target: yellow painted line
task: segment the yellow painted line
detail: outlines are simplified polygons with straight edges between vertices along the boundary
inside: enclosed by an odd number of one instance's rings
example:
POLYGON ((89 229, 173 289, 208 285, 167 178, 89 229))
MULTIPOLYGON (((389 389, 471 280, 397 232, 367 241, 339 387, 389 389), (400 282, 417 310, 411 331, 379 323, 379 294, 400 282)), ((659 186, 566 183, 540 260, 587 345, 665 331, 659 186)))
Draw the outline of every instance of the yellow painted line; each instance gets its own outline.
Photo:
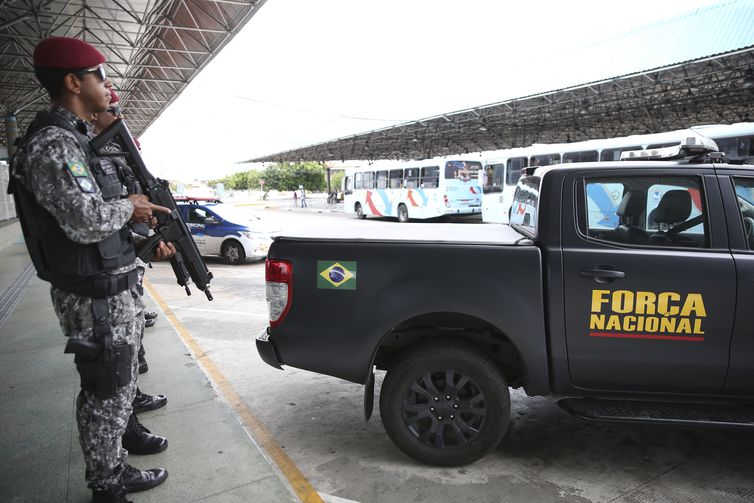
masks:
POLYGON ((251 432, 260 448, 275 462, 301 501, 305 503, 324 503, 319 494, 278 444, 272 434, 252 412, 248 406, 226 378, 178 319, 146 277, 142 283, 155 302, 159 305, 165 316, 172 324, 185 344, 193 354, 195 359, 202 367, 213 383, 215 388, 240 418, 247 431, 251 432))

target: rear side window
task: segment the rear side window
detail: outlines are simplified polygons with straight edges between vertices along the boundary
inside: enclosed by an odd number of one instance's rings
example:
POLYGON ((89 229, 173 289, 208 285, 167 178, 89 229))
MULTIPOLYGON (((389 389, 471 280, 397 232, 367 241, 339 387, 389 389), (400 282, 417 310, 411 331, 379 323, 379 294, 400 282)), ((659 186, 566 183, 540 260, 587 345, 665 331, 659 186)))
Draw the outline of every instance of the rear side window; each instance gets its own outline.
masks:
POLYGON ((619 244, 659 247, 705 248, 709 246, 709 235, 704 200, 703 186, 699 177, 627 176, 604 178, 585 178, 582 187, 583 193, 579 198, 579 225, 581 233, 587 237, 619 244))
POLYGON ((540 177, 534 176, 529 176, 520 179, 515 191, 512 205, 510 211, 510 223, 519 225, 532 234, 536 234, 536 228, 539 198, 540 177))

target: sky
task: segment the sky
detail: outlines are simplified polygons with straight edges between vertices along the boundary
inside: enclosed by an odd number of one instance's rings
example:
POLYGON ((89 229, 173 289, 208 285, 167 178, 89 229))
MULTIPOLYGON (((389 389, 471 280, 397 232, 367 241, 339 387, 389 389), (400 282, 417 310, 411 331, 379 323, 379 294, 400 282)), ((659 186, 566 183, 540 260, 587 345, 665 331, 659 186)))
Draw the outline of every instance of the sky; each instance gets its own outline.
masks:
MULTIPOLYGON (((145 160, 155 176, 173 180, 216 179, 252 167, 240 161, 427 117, 661 66, 726 50, 725 27, 699 26, 704 13, 723 8, 754 9, 754 0, 634 0, 630 2, 579 0, 560 1, 434 0, 269 0, 140 138, 145 160)), ((749 43, 754 43, 754 29, 744 31, 749 43)))

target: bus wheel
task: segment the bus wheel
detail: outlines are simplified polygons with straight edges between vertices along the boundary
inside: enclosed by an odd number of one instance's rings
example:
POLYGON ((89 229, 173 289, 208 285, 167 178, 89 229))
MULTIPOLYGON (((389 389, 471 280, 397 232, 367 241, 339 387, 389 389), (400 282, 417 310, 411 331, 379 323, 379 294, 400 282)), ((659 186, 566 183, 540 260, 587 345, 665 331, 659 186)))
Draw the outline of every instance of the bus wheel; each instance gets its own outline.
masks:
POLYGON ((221 253, 226 262, 231 265, 238 265, 246 261, 246 255, 242 245, 238 242, 230 239, 223 244, 221 253))
POLYGON ((404 223, 409 221, 409 217, 407 208, 404 204, 400 204, 398 207, 398 218, 399 222, 403 222, 404 223))
POLYGON ((365 219, 367 215, 365 215, 361 204, 357 202, 355 205, 355 209, 356 215, 358 219, 365 219))
POLYGON ((403 355, 387 372, 380 394, 380 412, 383 424, 392 441, 405 453, 415 459, 428 464, 443 466, 461 466, 480 459, 500 443, 508 427, 510 411, 510 397, 507 384, 501 372, 492 360, 477 350, 465 345, 447 343, 435 346, 422 346, 403 355))

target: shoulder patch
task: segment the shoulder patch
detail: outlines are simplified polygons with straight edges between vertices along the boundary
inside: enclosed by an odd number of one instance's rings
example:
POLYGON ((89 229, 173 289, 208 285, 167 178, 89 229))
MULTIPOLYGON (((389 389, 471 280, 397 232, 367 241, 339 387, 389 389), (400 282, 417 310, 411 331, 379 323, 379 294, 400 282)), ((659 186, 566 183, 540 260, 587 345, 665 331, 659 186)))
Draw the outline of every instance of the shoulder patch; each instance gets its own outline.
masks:
POLYGON ((75 177, 90 177, 89 172, 86 166, 83 162, 77 161, 68 161, 66 163, 67 167, 71 173, 75 177))
POLYGON ((92 182, 88 177, 77 177, 75 179, 79 187, 83 192, 90 193, 96 192, 96 188, 92 182))

